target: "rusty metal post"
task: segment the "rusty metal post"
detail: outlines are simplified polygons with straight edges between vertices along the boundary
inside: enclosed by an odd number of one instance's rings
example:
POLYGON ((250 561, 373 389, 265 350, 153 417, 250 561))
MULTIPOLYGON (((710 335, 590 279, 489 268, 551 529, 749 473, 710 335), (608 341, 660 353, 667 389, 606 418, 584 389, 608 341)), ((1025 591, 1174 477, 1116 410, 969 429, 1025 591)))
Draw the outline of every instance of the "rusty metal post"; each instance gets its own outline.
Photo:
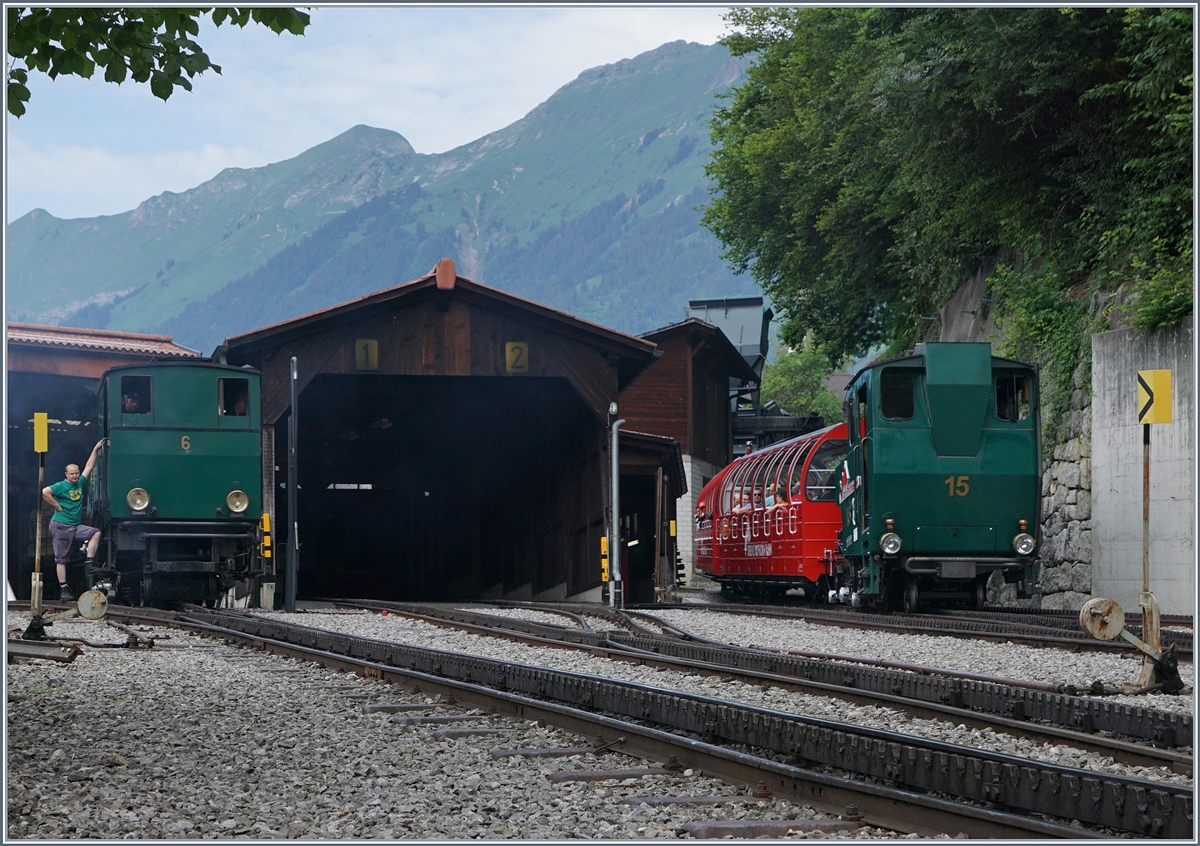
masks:
POLYGON ((1143 579, 1142 592, 1149 592, 1149 523, 1150 501, 1150 424, 1143 424, 1143 506, 1142 571, 1143 579))
MULTIPOLYGON (((1150 502, 1150 462, 1151 424, 1145 423, 1143 427, 1143 536, 1142 563, 1143 585, 1138 601, 1143 613, 1142 639, 1154 652, 1162 653, 1160 612, 1149 585, 1149 524, 1150 502)), ((1138 689, 1144 689, 1162 680, 1162 674, 1159 670, 1159 663, 1149 654, 1144 654, 1138 685, 1138 689)))

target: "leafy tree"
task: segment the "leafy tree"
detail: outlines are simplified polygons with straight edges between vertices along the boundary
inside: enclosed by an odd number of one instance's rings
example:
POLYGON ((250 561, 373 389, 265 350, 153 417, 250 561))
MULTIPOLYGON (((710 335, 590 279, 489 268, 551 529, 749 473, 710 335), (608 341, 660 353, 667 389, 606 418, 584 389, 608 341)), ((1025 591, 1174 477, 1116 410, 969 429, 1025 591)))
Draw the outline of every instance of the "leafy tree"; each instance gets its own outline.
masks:
MULTIPOLYGON (((901 350, 937 331, 936 311, 967 276, 986 263, 998 268, 991 296, 1000 320, 1027 339, 1046 326, 1070 326, 1075 340, 1085 337, 1095 298, 1122 285, 1134 294, 1139 326, 1170 323, 1191 311, 1192 219, 1192 9, 1037 8, 913 9, 741 8, 727 16, 736 31, 724 41, 736 55, 755 55, 747 80, 713 116, 714 152, 707 170, 715 185, 703 222, 720 239, 735 270, 749 271, 786 315, 781 337, 795 346, 808 333, 832 355, 861 354, 879 341, 901 350)), ((1051 356, 1059 363, 1086 356, 1087 350, 1063 348, 1051 356)))
POLYGON ((841 400, 822 383, 832 370, 829 358, 817 348, 807 343, 798 348, 791 349, 780 355, 774 363, 768 363, 764 369, 760 396, 764 403, 773 400, 788 413, 798 416, 803 416, 814 412, 822 417, 828 426, 844 419, 841 400))
POLYGON ((291 8, 53 8, 9 7, 7 11, 8 42, 7 91, 9 112, 18 117, 24 114, 31 95, 27 85, 30 71, 45 73, 52 79, 64 74, 91 78, 97 67, 104 69, 104 80, 118 84, 130 78, 139 83, 149 82, 152 94, 165 102, 178 87, 191 91, 189 79, 209 70, 221 72, 193 37, 199 34, 199 19, 209 14, 217 27, 227 22, 243 28, 252 21, 279 33, 303 34, 311 19, 307 13, 291 8))

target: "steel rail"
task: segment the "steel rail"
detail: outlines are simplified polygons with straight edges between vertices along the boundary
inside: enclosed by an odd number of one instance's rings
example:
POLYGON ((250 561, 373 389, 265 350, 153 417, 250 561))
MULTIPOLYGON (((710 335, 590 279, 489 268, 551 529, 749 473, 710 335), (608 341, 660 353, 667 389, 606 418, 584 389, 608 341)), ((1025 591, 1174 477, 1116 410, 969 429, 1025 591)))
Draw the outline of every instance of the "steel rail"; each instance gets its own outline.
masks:
POLYGON ((1193 770, 1192 756, 1050 726, 1041 725, 938 703, 929 703, 892 694, 866 691, 759 670, 745 670, 731 665, 669 656, 659 651, 611 641, 606 645, 597 645, 513 630, 491 622, 483 624, 451 619, 392 607, 389 613, 442 626, 449 625, 457 630, 492 637, 498 636, 533 645, 584 651, 609 659, 686 672, 692 671, 726 678, 737 678, 753 683, 768 682, 778 687, 808 692, 862 705, 880 705, 927 719, 946 720, 978 729, 1000 729, 1013 736, 1051 744, 1066 744, 1082 750, 1112 757, 1114 761, 1134 766, 1165 767, 1189 776, 1193 770))
POLYGON ((671 626, 689 641, 657 635, 640 636, 616 632, 586 634, 576 629, 545 625, 523 620, 422 604, 343 599, 344 604, 436 618, 459 624, 483 625, 555 641, 599 647, 609 645, 675 660, 687 661, 728 674, 736 672, 749 673, 751 678, 768 675, 775 683, 786 683, 868 705, 874 698, 905 710, 925 709, 928 716, 953 714, 956 721, 974 725, 1004 725, 1012 732, 1057 743, 1068 737, 1073 744, 1138 766, 1168 766, 1185 772, 1192 768, 1192 756, 1094 736, 1094 732, 1108 732, 1169 747, 1191 746, 1193 735, 1192 715, 1113 703, 1103 700, 1008 685, 999 680, 987 681, 940 675, 928 675, 742 647, 705 640, 671 626), (1055 726, 1068 732, 1056 737, 1055 726))
MULTIPOLYGON (((1062 649, 1138 654, 1130 645, 1113 641, 1101 641, 1080 632, 1017 624, 1018 628, 984 620, 972 621, 913 616, 875 614, 854 610, 839 611, 811 606, 802 610, 770 606, 753 606, 718 604, 700 605, 677 605, 637 606, 642 610, 671 610, 704 611, 790 620, 802 619, 813 624, 911 634, 958 637, 995 642, 1010 642, 1036 646, 1049 646, 1062 649)), ((1163 632, 1164 645, 1176 643, 1180 662, 1192 661, 1192 638, 1181 633, 1163 632)))
POLYGON ((218 624, 262 640, 284 641, 440 677, 554 700, 561 704, 608 713, 759 750, 814 765, 843 769, 907 791, 936 793, 1028 814, 1041 814, 1135 834, 1182 839, 1193 836, 1193 788, 1043 763, 1020 757, 793 714, 639 684, 361 638, 258 617, 214 610, 192 609, 185 619, 218 624))
POLYGON ((525 721, 541 721, 579 735, 594 738, 594 746, 614 749, 630 755, 691 768, 732 782, 753 785, 761 782, 772 792, 834 815, 851 812, 864 824, 929 837, 954 831, 973 839, 1107 839, 1107 835, 1015 813, 925 794, 908 792, 886 784, 868 783, 760 757, 610 716, 442 675, 242 631, 181 615, 175 624, 228 640, 241 638, 268 652, 309 661, 385 681, 410 685, 414 691, 451 697, 457 702, 525 721))

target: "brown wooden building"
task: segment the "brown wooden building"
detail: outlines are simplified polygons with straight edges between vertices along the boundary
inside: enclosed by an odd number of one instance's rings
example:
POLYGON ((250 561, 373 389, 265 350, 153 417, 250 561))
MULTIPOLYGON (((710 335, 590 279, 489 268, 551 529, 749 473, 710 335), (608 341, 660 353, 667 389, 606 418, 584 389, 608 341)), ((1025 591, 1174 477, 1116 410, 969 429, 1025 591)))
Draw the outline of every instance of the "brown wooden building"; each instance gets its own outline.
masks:
POLYGON ((279 541, 286 543, 287 418, 290 413, 291 358, 297 357, 299 595, 426 599, 600 597, 599 539, 605 532, 608 479, 608 406, 654 358, 654 342, 619 333, 458 276, 450 259, 443 259, 429 276, 314 313, 226 339, 228 363, 254 366, 263 372, 264 446, 275 455, 272 511, 279 541))
MULTIPOLYGON (((6 324, 7 393, 6 404, 8 434, 7 457, 7 556, 9 581, 18 597, 28 598, 34 556, 36 511, 41 502, 38 487, 38 456, 33 451, 33 413, 47 412, 50 426, 45 466, 45 485, 60 480, 68 463, 83 464, 100 435, 96 391, 100 377, 108 368, 166 357, 197 357, 200 353, 174 343, 170 336, 18 323, 6 324)), ((43 538, 43 556, 49 556, 49 539, 43 538)))
POLYGON ((695 318, 641 335, 643 339, 654 342, 662 355, 637 376, 621 393, 620 411, 630 429, 672 438, 679 442, 687 489, 679 503, 678 543, 686 573, 691 574, 691 519, 695 500, 708 480, 732 460, 730 386, 739 383, 757 383, 758 376, 720 328, 695 318))

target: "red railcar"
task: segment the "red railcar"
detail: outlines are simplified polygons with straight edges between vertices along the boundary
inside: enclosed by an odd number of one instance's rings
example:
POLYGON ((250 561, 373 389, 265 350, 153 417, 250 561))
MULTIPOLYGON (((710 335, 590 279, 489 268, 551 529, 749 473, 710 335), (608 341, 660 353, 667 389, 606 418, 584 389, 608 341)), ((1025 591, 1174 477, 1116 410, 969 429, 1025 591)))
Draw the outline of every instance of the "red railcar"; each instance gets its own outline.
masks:
POLYGON ((719 582, 725 592, 780 596, 793 587, 802 589, 805 597, 824 601, 829 590, 836 587, 834 577, 842 515, 837 501, 838 477, 847 449, 847 425, 842 423, 768 447, 734 461, 714 477, 701 492, 695 516, 695 569, 719 582))

